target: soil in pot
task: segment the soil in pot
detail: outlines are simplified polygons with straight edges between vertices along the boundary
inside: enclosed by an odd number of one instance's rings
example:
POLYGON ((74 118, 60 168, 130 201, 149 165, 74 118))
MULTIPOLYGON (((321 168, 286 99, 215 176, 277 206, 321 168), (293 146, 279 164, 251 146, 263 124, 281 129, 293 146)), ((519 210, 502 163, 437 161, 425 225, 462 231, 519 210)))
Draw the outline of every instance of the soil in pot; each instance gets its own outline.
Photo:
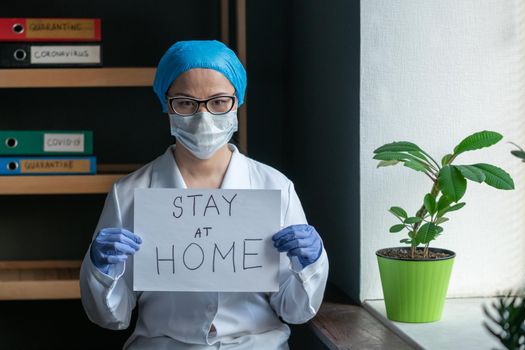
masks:
MULTIPOLYGON (((423 255, 424 249, 422 248, 417 248, 414 260, 427 260, 444 259, 452 257, 456 254, 448 250, 433 248, 429 249, 428 257, 425 258, 423 255)), ((382 249, 377 252, 378 255, 385 257, 397 259, 408 259, 412 260, 411 253, 411 249, 407 247, 398 247, 394 248, 388 248, 382 249)))

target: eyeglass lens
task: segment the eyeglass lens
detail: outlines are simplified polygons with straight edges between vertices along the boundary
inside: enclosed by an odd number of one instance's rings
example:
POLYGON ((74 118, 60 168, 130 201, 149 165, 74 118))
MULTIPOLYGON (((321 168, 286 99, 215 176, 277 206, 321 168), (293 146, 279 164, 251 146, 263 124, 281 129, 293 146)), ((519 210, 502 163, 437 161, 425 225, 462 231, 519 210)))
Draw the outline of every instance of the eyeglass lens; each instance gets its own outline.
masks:
MULTIPOLYGON (((229 112, 233 107, 234 102, 234 98, 230 96, 219 96, 208 100, 204 102, 208 111, 213 114, 223 114, 229 112)), ((197 112, 198 109, 201 102, 192 99, 180 98, 176 98, 171 101, 171 106, 174 111, 178 114, 183 115, 191 115, 197 112)))

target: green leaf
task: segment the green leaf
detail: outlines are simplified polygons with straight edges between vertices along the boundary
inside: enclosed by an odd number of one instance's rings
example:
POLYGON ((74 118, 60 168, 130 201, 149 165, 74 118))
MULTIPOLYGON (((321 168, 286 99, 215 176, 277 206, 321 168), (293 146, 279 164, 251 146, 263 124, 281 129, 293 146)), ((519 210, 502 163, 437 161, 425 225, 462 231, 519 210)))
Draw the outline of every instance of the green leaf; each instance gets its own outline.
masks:
POLYGON ((436 227, 437 226, 432 223, 425 223, 420 227, 416 236, 417 241, 422 244, 426 244, 433 240, 436 236, 438 233, 436 227))
POLYGON ((449 206, 452 202, 449 198, 443 195, 442 195, 438 201, 437 207, 437 211, 440 211, 449 206))
POLYGON ((407 238, 400 240, 400 243, 412 244, 412 240, 407 238))
POLYGON ((462 208, 467 204, 463 202, 450 206, 447 210, 447 212, 457 211, 458 210, 462 208))
POLYGON ((522 151, 515 150, 511 151, 511 154, 521 159, 524 159, 525 161, 525 151, 522 151))
POLYGON ((394 226, 390 227, 390 230, 388 230, 392 233, 398 232, 402 231, 405 227, 405 225, 401 224, 396 224, 398 225, 392 225, 394 226))
POLYGON ((427 162, 429 161, 427 157, 422 153, 419 151, 408 151, 408 153, 418 158, 419 159, 424 160, 422 161, 427 162))
POLYGON ((482 131, 473 134, 469 136, 462 141, 454 149, 454 154, 458 155, 464 152, 469 151, 475 150, 491 146, 495 144, 500 141, 503 137, 502 135, 496 132, 490 131, 482 131))
POLYGON ((518 145, 512 142, 508 142, 510 143, 519 149, 517 150, 511 151, 511 154, 523 160, 524 163, 525 161, 525 151, 518 145))
POLYGON ((431 194, 429 193, 425 195, 424 200, 424 206, 431 216, 432 215, 435 213, 436 209, 436 202, 435 197, 431 194))
POLYGON ((470 165, 460 165, 456 166, 453 166, 458 169, 464 177, 471 180, 476 182, 481 183, 485 180, 486 177, 483 171, 474 166, 470 165))
POLYGON ((390 212, 399 218, 403 218, 404 219, 408 217, 408 215, 405 210, 400 207, 391 207, 389 210, 390 212))
POLYGON ((463 197, 466 190, 466 180, 460 172, 454 167, 450 165, 445 165, 440 171, 438 176, 438 180, 439 186, 443 194, 449 198, 452 202, 456 202, 463 197))
POLYGON ((404 164, 404 166, 415 170, 424 172, 428 170, 429 169, 428 166, 426 166, 418 162, 410 161, 405 161, 404 164))
POLYGON ((442 217, 445 213, 449 212, 456 211, 462 208, 467 204, 463 202, 462 202, 451 206, 449 206, 439 211, 437 216, 440 217, 442 217))
POLYGON ((422 221, 423 221, 423 219, 419 217, 410 217, 404 220, 405 225, 406 224, 411 224, 418 223, 422 221))
POLYGON ((383 160, 378 163, 377 168, 381 167, 392 166, 397 164, 400 162, 397 160, 383 160))
POLYGON ((374 149, 374 153, 389 152, 402 152, 419 151, 423 151, 416 144, 404 141, 399 141, 401 142, 395 142, 383 145, 375 150, 374 149))
POLYGON ((436 236, 437 236, 443 232, 443 228, 439 226, 436 226, 436 232, 437 232, 436 236))
POLYGON ((523 148, 520 147, 520 146, 513 142, 508 142, 513 145, 521 151, 524 151, 523 148))
POLYGON ((442 217, 438 218, 435 222, 436 225, 439 225, 449 220, 449 219, 445 217, 442 217))
POLYGON ((397 152, 383 152, 376 155, 372 158, 381 161, 378 167, 382 164, 386 164, 390 165, 390 163, 383 163, 385 162, 400 161, 404 162, 404 165, 410 168, 414 169, 418 171, 425 171, 430 169, 429 165, 422 160, 412 155, 407 153, 397 152))
POLYGON ((472 165, 484 172, 486 178, 485 178, 484 182, 488 185, 498 189, 507 190, 514 189, 514 184, 513 180, 510 175, 500 168, 489 164, 480 163, 472 165))
POLYGON ((401 161, 410 160, 416 162, 420 162, 416 157, 412 155, 407 153, 397 152, 381 152, 383 153, 376 154, 373 158, 373 159, 386 161, 394 160, 401 161))
POLYGON ((441 161, 442 166, 443 166, 447 165, 450 159, 454 155, 450 154, 448 154, 444 156, 441 161))

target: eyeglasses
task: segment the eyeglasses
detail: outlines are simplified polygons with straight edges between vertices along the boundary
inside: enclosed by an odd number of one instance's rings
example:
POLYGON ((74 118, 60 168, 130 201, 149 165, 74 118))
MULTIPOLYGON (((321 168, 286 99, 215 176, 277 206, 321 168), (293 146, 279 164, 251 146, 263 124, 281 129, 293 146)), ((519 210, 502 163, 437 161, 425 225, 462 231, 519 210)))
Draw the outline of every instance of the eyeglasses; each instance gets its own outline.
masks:
POLYGON ((225 96, 218 96, 203 100, 187 97, 171 97, 167 96, 168 103, 173 111, 177 114, 183 116, 191 116, 197 112, 201 104, 204 104, 206 108, 211 114, 218 115, 225 114, 231 111, 235 103, 235 96, 223 95, 225 96))

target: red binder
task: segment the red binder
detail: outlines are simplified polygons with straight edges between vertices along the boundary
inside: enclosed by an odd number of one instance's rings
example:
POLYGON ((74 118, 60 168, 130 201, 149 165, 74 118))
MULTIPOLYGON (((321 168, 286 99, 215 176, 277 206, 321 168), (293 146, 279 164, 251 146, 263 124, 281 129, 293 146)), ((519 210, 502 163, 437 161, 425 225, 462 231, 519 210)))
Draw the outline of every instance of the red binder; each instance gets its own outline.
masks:
POLYGON ((52 42, 68 41, 69 42, 96 42, 101 41, 101 22, 99 18, 0 18, 0 41, 14 41, 37 42, 45 41, 52 42))

